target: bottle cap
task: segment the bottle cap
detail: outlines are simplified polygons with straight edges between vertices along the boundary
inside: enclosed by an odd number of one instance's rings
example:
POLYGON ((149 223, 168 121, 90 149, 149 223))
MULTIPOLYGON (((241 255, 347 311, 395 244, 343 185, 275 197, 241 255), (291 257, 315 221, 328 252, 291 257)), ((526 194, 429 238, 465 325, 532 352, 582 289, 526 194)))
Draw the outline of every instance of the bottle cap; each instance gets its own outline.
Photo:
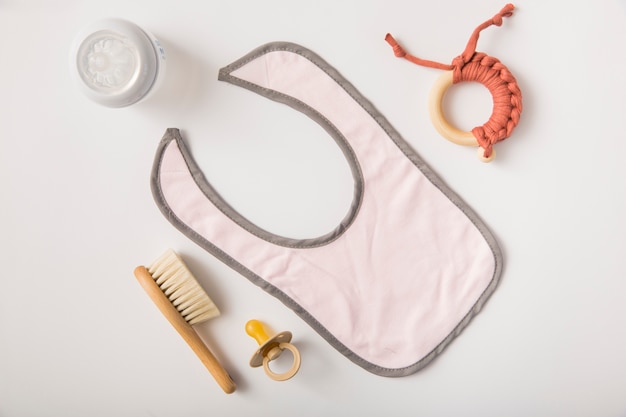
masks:
POLYGON ((93 101, 108 107, 125 107, 140 101, 156 88, 163 75, 165 67, 165 53, 158 40, 135 24, 122 19, 110 18, 97 21, 84 28, 77 36, 72 49, 71 58, 71 70, 82 92, 93 101))

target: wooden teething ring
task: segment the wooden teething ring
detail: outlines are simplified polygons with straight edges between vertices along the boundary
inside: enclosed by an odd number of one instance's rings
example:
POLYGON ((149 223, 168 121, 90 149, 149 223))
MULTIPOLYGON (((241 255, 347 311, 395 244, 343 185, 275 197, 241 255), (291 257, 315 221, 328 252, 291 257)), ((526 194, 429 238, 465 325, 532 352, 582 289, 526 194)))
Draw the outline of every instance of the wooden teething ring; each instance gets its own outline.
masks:
POLYGON ((465 146, 479 146, 479 157, 485 162, 489 162, 495 157, 494 144, 509 137, 515 127, 518 123, 522 108, 522 100, 521 93, 516 80, 508 69, 498 59, 475 50, 480 32, 491 25, 501 26, 504 17, 510 17, 514 9, 513 4, 507 4, 500 12, 477 27, 472 34, 463 53, 453 60, 450 65, 422 59, 407 53, 389 33, 385 39, 392 47, 395 55, 408 60, 418 65, 445 70, 436 82, 431 90, 429 101, 429 108, 432 122, 439 133, 453 143, 465 146), (464 132, 454 127, 445 119, 442 108, 442 102, 446 91, 451 85, 465 81, 473 81, 481 83, 491 92, 493 99, 493 111, 491 117, 484 125, 473 128, 471 132, 464 132))
POLYGON ((431 90, 429 98, 429 109, 431 121, 436 129, 443 137, 456 144, 464 146, 478 146, 478 156, 484 162, 489 162, 495 158, 494 144, 507 138, 518 123, 521 110, 521 93, 515 79, 507 68, 496 59, 482 53, 475 53, 471 61, 465 64, 459 69, 445 71, 436 81, 431 90), (442 107, 443 98, 451 85, 466 81, 482 83, 490 92, 493 99, 493 110, 489 119, 484 125, 476 127, 470 131, 462 131, 453 126, 446 120, 442 107))
POLYGON ((445 71, 435 82, 430 92, 429 99, 429 109, 431 121, 438 132, 447 139, 456 144, 464 146, 479 146, 477 140, 471 132, 459 130, 448 122, 444 116, 443 107, 443 99, 449 87, 453 85, 453 71, 445 71))

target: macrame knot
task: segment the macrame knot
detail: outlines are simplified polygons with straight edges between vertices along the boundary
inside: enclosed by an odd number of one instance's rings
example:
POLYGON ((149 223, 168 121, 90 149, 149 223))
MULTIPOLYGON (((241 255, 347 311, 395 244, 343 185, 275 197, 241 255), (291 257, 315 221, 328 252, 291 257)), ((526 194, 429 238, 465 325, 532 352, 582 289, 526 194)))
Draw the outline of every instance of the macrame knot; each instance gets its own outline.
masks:
POLYGON ((506 5, 503 8, 498 14, 499 15, 503 17, 507 17, 507 18, 512 16, 515 8, 516 7, 512 4, 510 3, 506 5))
POLYGON ((460 55, 453 59, 451 66, 454 74, 453 77, 454 83, 460 82, 461 76, 461 72, 463 68, 466 64, 468 62, 463 55, 460 55))
POLYGON ((492 137, 486 134, 484 126, 480 126, 472 129, 472 132, 478 143, 480 147, 484 149, 484 153, 483 154, 485 158, 489 158, 493 152, 493 145, 495 142, 492 137))
POLYGON ((507 4, 501 11, 492 18, 492 24, 496 26, 501 26, 503 22, 503 18, 512 16, 514 8, 515 7, 511 4, 507 4))
POLYGON ((406 52, 404 50, 400 45, 396 44, 397 45, 393 47, 393 49, 395 56, 400 57, 404 57, 406 56, 406 52))
POLYGON ((392 47, 395 56, 398 57, 402 58, 406 56, 406 52, 405 51, 395 40, 390 34, 387 34, 385 39, 392 47))

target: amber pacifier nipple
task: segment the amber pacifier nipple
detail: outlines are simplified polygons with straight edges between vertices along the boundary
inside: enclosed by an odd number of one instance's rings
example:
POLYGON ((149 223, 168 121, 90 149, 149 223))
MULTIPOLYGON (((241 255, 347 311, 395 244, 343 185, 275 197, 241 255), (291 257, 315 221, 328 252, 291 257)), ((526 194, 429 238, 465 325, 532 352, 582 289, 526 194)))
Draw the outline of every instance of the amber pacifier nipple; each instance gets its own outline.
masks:
POLYGON ((257 367, 263 366, 266 374, 275 381, 283 381, 289 379, 295 375, 299 369, 301 361, 300 353, 296 347, 290 343, 293 334, 289 331, 281 332, 270 338, 265 330, 262 323, 257 320, 251 320, 246 323, 246 333, 257 341, 259 347, 250 360, 250 367, 257 367), (294 361, 290 369, 284 373, 280 374, 274 373, 269 366, 269 362, 278 358, 281 354, 283 350, 288 350, 292 353, 294 361))

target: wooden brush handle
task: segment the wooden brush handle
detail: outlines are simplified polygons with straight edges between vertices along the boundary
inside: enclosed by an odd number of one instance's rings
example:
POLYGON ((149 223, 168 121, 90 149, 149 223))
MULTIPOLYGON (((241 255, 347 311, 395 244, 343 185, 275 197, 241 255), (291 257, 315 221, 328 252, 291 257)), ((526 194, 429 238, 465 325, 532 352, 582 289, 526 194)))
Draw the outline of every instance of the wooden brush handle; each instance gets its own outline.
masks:
POLYGON ((230 393, 234 392, 236 387, 230 376, 215 357, 195 331, 185 320, 156 283, 151 275, 144 266, 138 266, 134 271, 135 276, 144 289, 163 314, 183 338, 199 358, 215 379, 220 386, 226 393, 230 393))

